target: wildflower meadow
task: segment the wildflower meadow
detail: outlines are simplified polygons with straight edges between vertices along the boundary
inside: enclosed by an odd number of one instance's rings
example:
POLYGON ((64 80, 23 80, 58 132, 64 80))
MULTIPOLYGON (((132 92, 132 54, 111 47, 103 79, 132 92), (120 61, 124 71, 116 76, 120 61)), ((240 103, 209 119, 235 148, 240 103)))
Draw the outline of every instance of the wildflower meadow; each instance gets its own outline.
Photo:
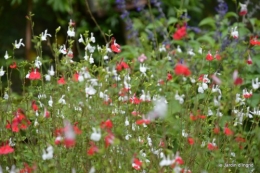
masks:
POLYGON ((61 27, 57 26, 55 30, 46 29, 39 33, 34 32, 35 26, 33 11, 25 17, 29 22, 33 33, 31 42, 37 54, 32 61, 17 59, 17 52, 25 47, 24 37, 18 38, 9 46, 13 49, 1 55, 0 70, 0 173, 43 173, 47 172, 52 173, 127 173, 131 172, 152 173, 221 173, 225 172, 236 173, 260 173, 260 79, 260 19, 252 12, 259 10, 260 4, 253 4, 248 1, 232 1, 236 11, 229 10, 228 6, 224 0, 218 0, 215 15, 200 19, 197 26, 191 26, 190 22, 193 18, 183 4, 177 7, 175 15, 164 14, 160 0, 148 0, 146 4, 136 4, 139 16, 133 15, 126 8, 126 1, 118 0, 114 2, 120 10, 121 19, 125 22, 128 43, 123 45, 111 31, 100 30, 100 34, 105 40, 99 43, 93 31, 77 32, 77 23, 72 19, 67 22, 66 40, 61 44, 58 37, 61 27), (11 89, 15 83, 13 76, 18 74, 22 92, 18 94, 11 89), (46 48, 52 53, 45 53, 46 48))

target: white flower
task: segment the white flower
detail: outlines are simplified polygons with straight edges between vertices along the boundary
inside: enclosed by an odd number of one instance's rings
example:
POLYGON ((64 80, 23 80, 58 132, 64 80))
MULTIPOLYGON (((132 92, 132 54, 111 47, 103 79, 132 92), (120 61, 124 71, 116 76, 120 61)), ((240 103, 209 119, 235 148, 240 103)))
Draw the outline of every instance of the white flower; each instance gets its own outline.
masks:
POLYGON ((161 118, 165 116, 166 116, 168 105, 167 107, 167 102, 165 98, 163 97, 161 97, 157 99, 154 102, 154 109, 147 114, 148 119, 153 120, 156 118, 161 117, 161 118))
POLYGON ((140 64, 140 67, 139 68, 141 73, 145 76, 146 76, 147 66, 146 68, 144 64, 140 64))
POLYGON ((15 44, 14 45, 16 49, 19 49, 22 44, 23 48, 25 46, 22 42, 23 38, 22 40, 21 38, 18 44, 16 40, 15 39, 15 44))
POLYGON ((96 91, 92 86, 86 86, 85 89, 86 94, 89 95, 93 95, 97 92, 96 91))
POLYGON ((165 45, 161 45, 159 48, 159 52, 166 52, 166 50, 165 45))
POLYGON ((4 57, 6 60, 10 58, 9 57, 7 50, 4 57))
POLYGON ((91 36, 90 41, 93 43, 95 43, 95 38, 93 33, 91 33, 91 36))
POLYGON ((258 82, 258 78, 254 79, 256 80, 252 79, 252 86, 254 90, 257 90, 260 86, 260 82, 258 82))
POLYGON ((35 67, 40 68, 40 67, 42 64, 40 60, 39 61, 39 56, 37 56, 35 62, 35 67))
POLYGON ((48 73, 50 76, 54 76, 55 72, 53 68, 53 66, 52 64, 49 71, 48 69, 48 73))
POLYGON ((109 48, 109 44, 106 44, 106 53, 111 52, 113 51, 109 48))
POLYGON ((125 122, 125 126, 129 126, 130 123, 129 122, 127 117, 126 116, 125 122))
POLYGON ((95 173, 95 168, 93 167, 92 166, 89 172, 90 173, 95 173))
POLYGON ((184 94, 180 95, 182 96, 178 95, 178 91, 176 91, 175 98, 175 100, 179 101, 180 104, 183 104, 184 103, 184 99, 185 95, 184 94))
POLYGON ((198 53, 202 54, 203 50, 201 47, 200 47, 198 51, 198 53))
POLYGON ((73 27, 68 27, 68 29, 67 33, 69 37, 75 37, 75 32, 73 27))
POLYGON ((42 159, 45 160, 49 160, 53 158, 53 148, 50 144, 46 150, 43 150, 43 152, 42 159))
POLYGON ((93 58, 91 53, 89 60, 90 64, 93 64, 94 62, 94 58, 93 58))
POLYGON ((91 135, 90 139, 97 142, 98 141, 101 139, 101 131, 98 127, 98 129, 94 128, 92 128, 93 132, 91 135))
POLYGON ((52 80, 51 79, 51 76, 48 74, 45 75, 45 80, 48 81, 52 80))
POLYGON ((189 49, 187 53, 188 55, 193 56, 195 55, 195 52, 194 54, 193 49, 189 49))
POLYGON ((218 85, 213 85, 212 90, 213 93, 218 92, 219 92, 220 96, 221 94, 221 90, 220 90, 218 85))
POLYGON ((129 140, 130 136, 131 137, 133 136, 131 134, 127 134, 125 137, 126 140, 129 140))
POLYGON ((4 98, 6 100, 10 99, 9 98, 9 96, 7 92, 5 92, 4 95, 3 99, 4 98))
POLYGON ((9 145, 11 146, 15 146, 15 144, 12 139, 13 138, 9 138, 9 145))
POLYGON ((234 38, 238 38, 239 36, 239 34, 237 30, 237 26, 233 28, 231 28, 231 36, 234 38))
POLYGON ((52 97, 50 95, 50 101, 49 99, 48 104, 51 108, 53 104, 53 102, 52 97))
POLYGON ((80 35, 80 39, 79 40, 78 39, 79 43, 84 43, 84 40, 81 33, 80 35))
POLYGON ((108 60, 109 58, 106 54, 103 58, 104 60, 108 60))
POLYGON ((220 103, 221 95, 219 95, 217 100, 215 96, 214 97, 214 105, 216 106, 220 106, 220 103))
POLYGON ((187 134, 183 128, 182 133, 183 138, 184 137, 188 137, 188 132, 187 134))
POLYGON ((5 73, 5 71, 3 71, 3 65, 0 70, 0 77, 4 75, 5 73))
POLYGON ((47 40, 47 36, 51 37, 51 35, 47 33, 47 28, 44 33, 41 34, 41 39, 42 41, 46 41, 47 40))
POLYGON ((62 45, 59 50, 59 52, 65 55, 67 54, 66 46, 64 45, 62 45))
POLYGON ((66 103, 65 98, 64 100, 65 95, 61 95, 63 96, 59 99, 58 103, 63 104, 65 105, 66 103))
POLYGON ((199 84, 198 91, 198 93, 204 93, 204 90, 201 84, 199 84))
POLYGON ((182 53, 182 51, 179 45, 177 47, 177 52, 182 53))
POLYGON ((89 42, 85 48, 85 50, 87 50, 91 53, 93 53, 95 51, 95 47, 90 45, 89 42))

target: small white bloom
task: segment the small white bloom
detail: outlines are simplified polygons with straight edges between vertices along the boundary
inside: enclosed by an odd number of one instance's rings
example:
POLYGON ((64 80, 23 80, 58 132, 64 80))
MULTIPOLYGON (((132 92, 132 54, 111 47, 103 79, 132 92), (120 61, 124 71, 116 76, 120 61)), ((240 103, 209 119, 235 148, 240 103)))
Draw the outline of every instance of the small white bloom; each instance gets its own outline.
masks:
POLYGON ((131 137, 133 136, 131 134, 127 134, 125 137, 126 140, 129 140, 130 136, 131 137))
POLYGON ((189 49, 187 53, 188 55, 193 56, 195 55, 195 52, 194 54, 193 49, 189 49))
POLYGON ((254 90, 257 90, 260 86, 260 82, 258 82, 258 78, 254 79, 252 79, 252 86, 254 90))
POLYGON ((234 38, 238 38, 239 36, 239 34, 237 30, 237 26, 233 27, 235 28, 231 28, 231 36, 234 38))
POLYGON ((90 41, 93 43, 95 43, 95 38, 93 33, 91 33, 90 41))
POLYGON ((95 168, 93 167, 92 166, 89 172, 90 173, 95 173, 95 168))
POLYGON ((92 86, 86 86, 85 89, 86 94, 89 95, 93 95, 97 92, 96 91, 92 86))
POLYGON ((90 45, 89 42, 85 48, 85 50, 87 50, 91 53, 93 53, 95 51, 95 47, 90 45))
POLYGON ((198 91, 198 93, 204 93, 204 90, 201 84, 199 84, 198 91))
POLYGON ((126 116, 125 122, 125 126, 129 126, 130 123, 129 122, 127 117, 126 116))
POLYGON ((106 54, 103 58, 104 60, 108 60, 109 58, 106 54))
POLYGON ((48 74, 45 75, 45 80, 48 81, 52 80, 51 79, 51 76, 48 74))
POLYGON ((7 50, 4 57, 6 60, 10 58, 9 57, 7 50))
POLYGON ((67 33, 69 37, 75 37, 75 32, 73 27, 68 27, 68 29, 67 33))
POLYGON ((15 144, 12 139, 13 138, 9 138, 9 145, 11 146, 15 146, 15 144))
POLYGON ((148 68, 147 67, 146 68, 144 64, 140 64, 140 67, 139 68, 141 73, 145 76, 146 76, 146 72, 148 68))
POLYGON ((10 99, 9 98, 9 96, 7 92, 5 92, 4 95, 3 99, 4 98, 6 100, 10 99))
POLYGON ((0 77, 4 75, 5 73, 5 71, 3 71, 3 65, 0 70, 0 77))
POLYGON ((80 39, 79 40, 78 39, 79 43, 84 43, 84 40, 81 33, 80 35, 80 39))
POLYGON ((93 58, 91 53, 89 60, 90 64, 93 64, 94 62, 94 58, 93 58))
POLYGON ((39 58, 39 56, 37 56, 35 62, 35 66, 38 68, 40 68, 42 64, 42 63, 39 58))
POLYGON ((65 105, 66 103, 65 98, 64 100, 65 95, 61 95, 63 96, 59 99, 58 103, 63 104, 65 105))
POLYGON ((101 139, 101 131, 98 127, 98 129, 94 128, 92 128, 93 132, 91 135, 90 139, 97 142, 98 141, 101 139))
POLYGON ((162 44, 159 48, 159 52, 166 52, 166 49, 164 44, 162 44))
POLYGON ((47 40, 47 36, 51 37, 51 35, 47 33, 47 28, 44 33, 41 34, 41 39, 42 41, 46 41, 47 40))
POLYGON ((45 151, 44 149, 43 152, 42 159, 45 160, 49 160, 53 158, 53 148, 50 144, 45 151))
POLYGON ((182 51, 179 45, 177 47, 177 52, 182 53, 182 51))
POLYGON ((25 46, 22 42, 23 38, 22 40, 21 38, 18 44, 16 39, 15 42, 15 44, 14 45, 16 49, 19 49, 22 45, 24 47, 25 46))
POLYGON ((63 46, 60 46, 59 52, 65 55, 67 54, 66 46, 65 45, 61 45, 63 46))
POLYGON ((202 54, 203 52, 202 48, 200 47, 198 51, 198 53, 202 54))

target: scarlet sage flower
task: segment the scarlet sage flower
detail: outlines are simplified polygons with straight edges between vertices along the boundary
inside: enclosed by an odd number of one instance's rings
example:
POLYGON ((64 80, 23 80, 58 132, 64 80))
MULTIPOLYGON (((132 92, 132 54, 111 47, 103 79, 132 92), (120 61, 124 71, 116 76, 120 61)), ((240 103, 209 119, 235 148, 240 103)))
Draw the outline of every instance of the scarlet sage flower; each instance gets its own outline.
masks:
POLYGON ((22 169, 20 169, 19 173, 32 173, 36 168, 36 166, 34 166, 30 167, 27 163, 24 163, 24 168, 22 169))
POLYGON ((136 97, 134 93, 134 96, 129 99, 130 103, 135 104, 140 104, 141 102, 141 100, 137 97, 136 97))
POLYGON ((62 85, 66 84, 66 82, 64 78, 65 77, 61 77, 57 82, 57 83, 62 85))
POLYGON ((250 55, 249 55, 247 60, 247 64, 250 65, 252 65, 252 59, 250 55))
POLYGON ((210 61, 214 60, 214 59, 211 53, 210 54, 210 50, 206 56, 206 60, 209 61, 210 61))
POLYGON ((29 79, 32 80, 39 80, 41 77, 41 75, 39 71, 37 70, 39 69, 32 69, 30 73, 29 74, 29 79))
POLYGON ((88 149, 87 153, 90 157, 91 156, 98 152, 98 147, 96 146, 94 142, 90 142, 91 147, 88 149))
POLYGON ((220 61, 222 59, 217 50, 216 53, 214 57, 216 60, 220 61))
POLYGON ((209 151, 210 150, 213 151, 213 150, 217 150, 219 148, 214 144, 216 143, 208 143, 207 147, 209 151))
POLYGON ((104 129, 112 129, 113 125, 112 121, 109 119, 104 122, 101 122, 100 128, 101 127, 102 129, 106 128, 104 129))
POLYGON ((180 40, 184 37, 185 37, 187 33, 186 32, 186 26, 181 26, 183 27, 178 27, 178 28, 174 34, 172 36, 174 40, 180 40))
POLYGON ((136 170, 140 170, 142 165, 142 163, 138 158, 134 158, 133 160, 132 167, 136 170))
POLYGON ((189 137, 188 136, 188 140, 187 138, 189 144, 192 145, 195 143, 193 138, 189 137))
POLYGON ((17 68, 17 66, 16 62, 13 62, 10 66, 11 69, 13 69, 17 68))
POLYGON ((171 74, 171 73, 167 73, 167 81, 173 80, 171 79, 173 78, 171 74))
POLYGON ((14 149, 8 144, 6 145, 4 145, 0 147, 0 155, 4 155, 14 152, 14 149))
POLYGON ((120 45, 116 43, 116 41, 114 37, 112 37, 110 42, 110 46, 111 50, 115 53, 120 53, 121 52, 120 45))
POLYGON ((252 37, 250 39, 250 44, 253 45, 251 46, 260 45, 260 41, 257 40, 257 36, 252 37))
POLYGON ((245 4, 239 3, 239 4, 241 8, 239 14, 241 16, 245 16, 248 12, 247 8, 247 4, 245 4))
POLYGON ((121 71, 125 69, 128 69, 129 67, 127 63, 123 61, 123 59, 121 59, 121 60, 118 64, 117 62, 116 69, 117 71, 121 71))
POLYGON ((16 113, 15 112, 15 117, 13 119, 11 124, 7 119, 7 122, 6 129, 11 129, 13 133, 14 132, 19 132, 21 128, 22 130, 27 129, 27 128, 31 123, 26 117, 21 109, 18 109, 16 113))
POLYGON ((147 119, 139 119, 141 120, 137 120, 136 123, 137 125, 141 125, 146 124, 147 125, 151 123, 151 120, 147 119))
POLYGON ((214 134, 219 134, 220 130, 220 128, 219 127, 215 127, 213 130, 214 134))
POLYGON ((227 127, 225 127, 224 130, 225 135, 228 136, 232 136, 234 133, 232 130, 227 127))
POLYGON ((233 77, 234 85, 241 85, 243 83, 243 79, 239 77, 238 76, 238 72, 236 69, 233 74, 233 77))
POLYGON ((174 71, 175 69, 175 74, 178 75, 190 76, 191 74, 191 72, 188 67, 184 65, 179 63, 179 64, 176 65, 174 71))
POLYGON ((115 138, 113 133, 111 132, 109 132, 105 137, 105 146, 106 148, 110 146, 112 144, 113 144, 115 138))
POLYGON ((38 111, 38 107, 35 101, 32 101, 32 105, 31 105, 33 110, 36 111, 38 111))

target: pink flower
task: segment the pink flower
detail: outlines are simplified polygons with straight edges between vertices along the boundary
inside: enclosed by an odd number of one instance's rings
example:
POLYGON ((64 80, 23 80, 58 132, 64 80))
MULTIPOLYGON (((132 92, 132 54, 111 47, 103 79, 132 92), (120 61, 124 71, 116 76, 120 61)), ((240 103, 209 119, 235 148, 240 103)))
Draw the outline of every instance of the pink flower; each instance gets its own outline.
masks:
POLYGON ((148 58, 143 54, 138 57, 138 60, 141 64, 142 63, 148 58))
POLYGON ((4 155, 14 152, 14 150, 8 143, 7 145, 1 146, 0 149, 0 155, 4 155))

